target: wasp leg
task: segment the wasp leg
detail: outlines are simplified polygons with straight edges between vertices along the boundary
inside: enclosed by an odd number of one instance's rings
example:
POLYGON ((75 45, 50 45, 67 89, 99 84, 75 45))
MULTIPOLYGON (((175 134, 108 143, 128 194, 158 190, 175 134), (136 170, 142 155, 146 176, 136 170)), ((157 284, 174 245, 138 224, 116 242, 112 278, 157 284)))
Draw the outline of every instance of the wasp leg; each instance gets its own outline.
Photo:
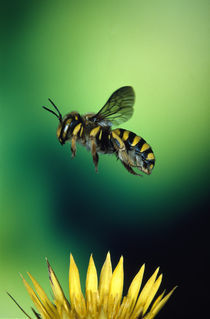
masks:
POLYGON ((77 136, 75 135, 73 135, 71 145, 72 158, 74 158, 76 154, 76 142, 77 136))
POLYGON ((132 161, 131 161, 127 152, 126 147, 124 143, 120 137, 114 132, 112 132, 112 137, 113 137, 112 141, 115 149, 117 153, 119 159, 124 163, 129 166, 133 166, 132 161))
POLYGON ((131 167, 132 166, 130 166, 124 162, 121 161, 123 165, 127 170, 128 172, 132 174, 137 176, 141 176, 142 178, 142 175, 135 172, 131 167))
POLYGON ((125 144, 121 138, 114 132, 112 132, 112 141, 117 154, 117 156, 120 160, 125 168, 126 168, 128 172, 134 175, 141 176, 142 176, 141 174, 137 174, 132 168, 134 165, 134 163, 128 154, 125 144))
POLYGON ((99 157, 96 151, 96 146, 95 139, 91 139, 91 152, 93 160, 95 167, 96 172, 98 172, 98 165, 99 157))
POLYGON ((152 174, 151 173, 151 171, 145 167, 144 168, 144 164, 142 160, 139 156, 136 156, 136 163, 137 163, 136 167, 140 170, 148 175, 152 174))

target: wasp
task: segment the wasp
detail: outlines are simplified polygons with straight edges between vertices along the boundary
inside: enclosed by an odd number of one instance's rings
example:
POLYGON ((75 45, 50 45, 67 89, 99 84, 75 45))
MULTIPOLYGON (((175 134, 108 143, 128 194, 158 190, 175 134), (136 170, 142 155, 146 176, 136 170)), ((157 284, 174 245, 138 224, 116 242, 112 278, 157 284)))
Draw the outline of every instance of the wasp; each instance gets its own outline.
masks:
POLYGON ((58 118, 59 122, 57 130, 57 137, 62 146, 69 140, 71 143, 72 158, 76 156, 76 143, 80 143, 84 146, 91 152, 96 171, 97 173, 99 158, 98 153, 109 154, 115 154, 130 174, 142 176, 135 172, 133 168, 136 168, 146 174, 150 174, 155 164, 155 159, 154 154, 149 144, 141 137, 130 131, 120 128, 112 129, 112 125, 118 125, 130 119, 133 113, 133 107, 135 99, 135 94, 133 88, 130 86, 124 86, 115 91, 97 114, 91 113, 81 115, 75 111, 69 113, 63 117, 58 108, 50 98, 49 100, 56 111, 50 109, 45 106, 42 107, 53 114, 58 118))

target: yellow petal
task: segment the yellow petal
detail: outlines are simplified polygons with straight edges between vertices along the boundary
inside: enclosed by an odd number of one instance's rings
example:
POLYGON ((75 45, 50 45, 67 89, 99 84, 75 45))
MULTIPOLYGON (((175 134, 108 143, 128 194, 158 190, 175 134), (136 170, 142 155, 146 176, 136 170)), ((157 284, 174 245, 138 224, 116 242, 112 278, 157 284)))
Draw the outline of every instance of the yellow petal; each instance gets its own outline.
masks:
POLYGON ((98 318, 99 319, 107 319, 107 317, 102 307, 99 313, 98 318))
POLYGON ((51 286, 55 299, 56 306, 59 308, 61 304, 62 305, 63 304, 66 309, 70 309, 69 304, 65 296, 58 280, 56 276, 47 259, 46 259, 48 267, 49 277, 51 286))
POLYGON ((71 305, 81 317, 84 317, 86 313, 86 311, 85 300, 81 290, 80 279, 79 272, 75 262, 72 255, 70 255, 70 259, 69 278, 69 290, 71 305))
POLYGON ((144 315, 149 307, 153 299, 159 288, 162 281, 162 273, 155 282, 149 294, 145 305, 144 304, 143 315, 144 315))
POLYGON ((124 281, 123 264, 123 258, 121 255, 121 257, 118 264, 115 269, 112 275, 110 286, 109 296, 108 303, 108 311, 111 316, 114 316, 114 313, 118 310, 120 302, 122 297, 123 285, 124 281))
POLYGON ((97 273, 93 258, 92 259, 92 254, 90 257, 89 264, 87 272, 86 283, 86 293, 89 289, 90 290, 94 292, 98 292, 98 282, 97 273))
POLYGON ((151 308, 152 311, 157 305, 163 297, 165 293, 166 290, 164 290, 163 293, 156 298, 151 308))
POLYGON ((33 290, 27 282, 23 277, 22 275, 21 275, 23 282, 29 294, 37 309, 42 316, 47 319, 49 318, 50 319, 50 317, 45 308, 42 304, 41 302, 33 290))
POLYGON ((116 317, 118 319, 120 318, 121 319, 129 318, 130 316, 131 311, 130 310, 130 306, 131 302, 130 298, 126 297, 124 297, 119 309, 119 310, 116 317))
POLYGON ((42 303, 51 316, 56 316, 55 312, 55 308, 54 306, 48 298, 44 291, 39 284, 33 277, 30 273, 27 273, 31 280, 38 295, 42 303))
POLYGON ((156 279, 159 269, 160 268, 157 268, 153 275, 150 278, 145 285, 140 294, 137 301, 136 305, 134 309, 134 313, 133 313, 132 317, 135 317, 138 312, 138 316, 139 315, 139 311, 142 312, 145 304, 146 304, 147 299, 152 288, 156 279))
POLYGON ((121 319, 125 319, 132 318, 132 316, 131 314, 135 306, 136 300, 137 299, 140 288, 142 281, 143 276, 145 267, 145 265, 143 265, 132 281, 132 282, 129 288, 127 296, 123 298, 123 302, 121 304, 117 317, 121 319))
POLYGON ((160 303, 157 303, 155 307, 150 311, 151 319, 155 317, 165 304, 168 300, 174 291, 177 287, 174 287, 163 299, 158 302, 160 303))
POLYGON ((118 299, 121 300, 123 288, 124 280, 123 263, 123 258, 122 255, 112 275, 110 286, 110 288, 109 295, 115 297, 116 295, 118 299))
POLYGON ((99 289, 100 303, 103 304, 104 311, 106 311, 107 307, 108 297, 110 288, 110 284, 112 276, 112 268, 110 256, 110 253, 108 252, 107 256, 101 271, 99 283, 99 289))
POLYGON ((136 301, 141 285, 145 268, 145 264, 144 266, 143 264, 139 271, 136 275, 132 281, 132 282, 129 288, 127 296, 131 298, 132 305, 134 305, 136 301))
POLYGON ((87 309, 90 313, 95 314, 98 306, 99 295, 98 294, 98 282, 97 273, 93 258, 92 259, 92 255, 91 255, 87 272, 86 283, 86 293, 87 309))

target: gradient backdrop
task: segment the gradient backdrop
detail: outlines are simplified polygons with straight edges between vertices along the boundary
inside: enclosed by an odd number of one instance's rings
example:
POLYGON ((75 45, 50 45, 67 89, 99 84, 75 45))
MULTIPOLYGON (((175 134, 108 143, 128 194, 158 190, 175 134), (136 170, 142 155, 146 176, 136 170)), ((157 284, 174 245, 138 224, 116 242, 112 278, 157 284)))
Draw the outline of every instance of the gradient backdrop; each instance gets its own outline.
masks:
POLYGON ((84 284, 89 255, 93 253, 97 268, 101 267, 107 251, 111 252, 114 267, 122 253, 125 258, 125 290, 141 264, 146 263, 146 280, 159 265, 165 276, 161 288, 169 290, 175 285, 180 286, 160 314, 158 318, 202 318, 208 263, 207 236, 209 229, 207 222, 207 208, 209 184, 209 156, 208 131, 209 115, 207 111, 209 79, 209 45, 207 41, 209 29, 208 15, 209 1, 126 1, 21 1, 1 2, 1 88, 0 102, 1 106, 1 180, 0 191, 1 201, 0 226, 0 318, 23 318, 22 313, 5 293, 9 291, 28 313, 32 304, 19 276, 19 271, 26 276, 26 271, 30 271, 46 290, 50 294, 45 256, 47 256, 68 296, 68 277, 69 252, 73 253, 81 273, 81 278, 84 284), (63 114, 73 110, 83 113, 96 112, 102 107, 113 91, 124 85, 134 86, 136 97, 134 117, 120 127, 132 130, 147 140, 151 144, 156 156, 156 166, 151 176, 137 177, 130 175, 113 156, 100 156, 99 173, 95 173, 90 153, 79 146, 76 158, 72 161, 69 144, 61 147, 56 138, 57 118, 42 109, 42 104, 49 107, 48 96, 56 103, 63 114))

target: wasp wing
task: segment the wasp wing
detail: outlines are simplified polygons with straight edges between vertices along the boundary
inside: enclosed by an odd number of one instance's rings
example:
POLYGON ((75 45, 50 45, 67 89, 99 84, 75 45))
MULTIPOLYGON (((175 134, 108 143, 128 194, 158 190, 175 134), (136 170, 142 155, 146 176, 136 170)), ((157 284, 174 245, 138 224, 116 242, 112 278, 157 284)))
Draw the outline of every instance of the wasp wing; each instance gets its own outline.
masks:
POLYGON ((110 125, 108 126, 114 125, 118 125, 128 120, 132 116, 133 112, 133 107, 135 99, 135 96, 133 88, 129 86, 124 86, 126 87, 122 87, 114 92, 110 97, 106 103, 99 112, 89 119, 89 120, 97 123, 100 125, 110 125))

